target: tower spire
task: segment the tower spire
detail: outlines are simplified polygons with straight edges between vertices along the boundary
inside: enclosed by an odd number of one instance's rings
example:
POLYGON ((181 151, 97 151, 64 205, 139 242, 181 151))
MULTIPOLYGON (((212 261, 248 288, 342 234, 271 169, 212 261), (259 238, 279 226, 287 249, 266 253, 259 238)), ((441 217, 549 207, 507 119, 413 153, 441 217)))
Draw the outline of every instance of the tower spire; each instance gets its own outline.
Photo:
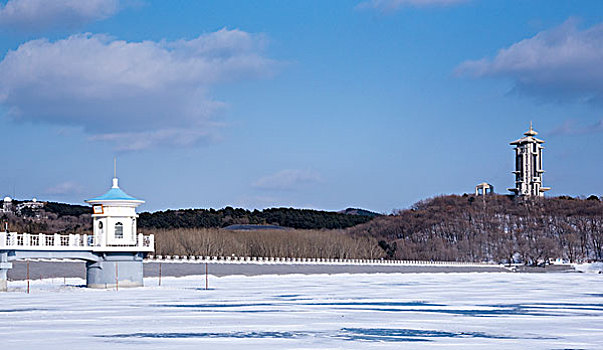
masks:
POLYGON ((534 136, 538 134, 537 132, 533 130, 533 124, 531 120, 530 122, 530 126, 528 131, 524 133, 524 135, 529 136, 534 136))
POLYGON ((118 183, 118 179, 116 173, 117 173, 116 168, 116 157, 114 157, 114 171, 113 184, 112 188, 119 188, 118 183))

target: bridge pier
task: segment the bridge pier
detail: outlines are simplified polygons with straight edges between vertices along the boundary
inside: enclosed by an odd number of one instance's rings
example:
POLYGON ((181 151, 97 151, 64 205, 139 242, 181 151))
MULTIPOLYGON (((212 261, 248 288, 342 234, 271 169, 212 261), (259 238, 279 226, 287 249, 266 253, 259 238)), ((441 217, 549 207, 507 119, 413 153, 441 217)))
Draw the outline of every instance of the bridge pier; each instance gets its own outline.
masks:
POLYGON ((110 254, 99 254, 98 261, 89 261, 86 263, 87 273, 87 288, 93 288, 102 289, 134 287, 143 287, 143 253, 112 253, 110 254))
POLYGON ((12 268, 12 263, 8 263, 8 253, 6 252, 0 252, 0 292, 6 292, 7 290, 7 274, 8 270, 12 268))

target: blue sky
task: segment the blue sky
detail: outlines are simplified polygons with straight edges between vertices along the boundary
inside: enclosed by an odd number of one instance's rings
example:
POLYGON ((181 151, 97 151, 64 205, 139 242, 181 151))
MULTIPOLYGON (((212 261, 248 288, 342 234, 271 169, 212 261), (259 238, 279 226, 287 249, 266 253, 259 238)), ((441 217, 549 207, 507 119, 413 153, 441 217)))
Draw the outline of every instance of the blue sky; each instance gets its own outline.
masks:
POLYGON ((0 128, 3 140, 0 194, 77 203, 104 192, 111 184, 113 156, 118 158, 119 181, 126 192, 146 200, 143 211, 172 208, 233 206, 251 208, 286 206, 334 210, 355 206, 387 213, 433 195, 470 192, 477 183, 487 180, 500 194, 513 185, 513 151, 508 143, 520 137, 531 121, 546 143, 544 184, 553 188, 547 195, 602 195, 603 154, 603 5, 602 1, 496 0, 245 1, 11 0, 0 3, 0 128))

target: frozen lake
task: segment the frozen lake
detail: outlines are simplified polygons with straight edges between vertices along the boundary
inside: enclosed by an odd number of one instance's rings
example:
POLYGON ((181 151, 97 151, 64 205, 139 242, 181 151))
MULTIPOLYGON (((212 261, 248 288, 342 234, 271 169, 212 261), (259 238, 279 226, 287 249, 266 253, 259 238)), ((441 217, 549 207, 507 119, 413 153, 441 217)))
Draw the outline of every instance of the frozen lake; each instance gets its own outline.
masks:
POLYGON ((603 349, 603 276, 594 274, 442 273, 413 274, 278 275, 209 277, 210 291, 203 290, 205 276, 165 277, 160 288, 156 277, 144 279, 147 287, 115 291, 91 290, 79 287, 85 281, 71 277, 65 286, 62 278, 32 281, 30 295, 24 293, 25 281, 9 282, 10 293, 0 294, 0 337, 5 348, 24 349, 130 349, 136 347, 147 349, 314 349, 318 348, 335 349, 398 348, 428 349, 603 349))

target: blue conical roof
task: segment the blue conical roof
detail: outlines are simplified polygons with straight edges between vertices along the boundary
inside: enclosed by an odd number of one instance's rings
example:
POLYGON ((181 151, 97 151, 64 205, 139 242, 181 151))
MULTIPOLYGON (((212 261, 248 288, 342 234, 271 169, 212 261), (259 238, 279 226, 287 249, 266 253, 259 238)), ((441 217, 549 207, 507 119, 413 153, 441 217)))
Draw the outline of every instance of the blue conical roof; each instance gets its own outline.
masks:
POLYGON ((113 183, 113 187, 109 191, 102 195, 88 200, 85 202, 108 201, 135 201, 144 202, 129 195, 122 190, 118 187, 117 178, 114 178, 113 183))
POLYGON ((91 201, 116 200, 137 200, 137 199, 127 194, 122 190, 119 188, 111 188, 109 191, 102 195, 98 197, 88 200, 91 201))

